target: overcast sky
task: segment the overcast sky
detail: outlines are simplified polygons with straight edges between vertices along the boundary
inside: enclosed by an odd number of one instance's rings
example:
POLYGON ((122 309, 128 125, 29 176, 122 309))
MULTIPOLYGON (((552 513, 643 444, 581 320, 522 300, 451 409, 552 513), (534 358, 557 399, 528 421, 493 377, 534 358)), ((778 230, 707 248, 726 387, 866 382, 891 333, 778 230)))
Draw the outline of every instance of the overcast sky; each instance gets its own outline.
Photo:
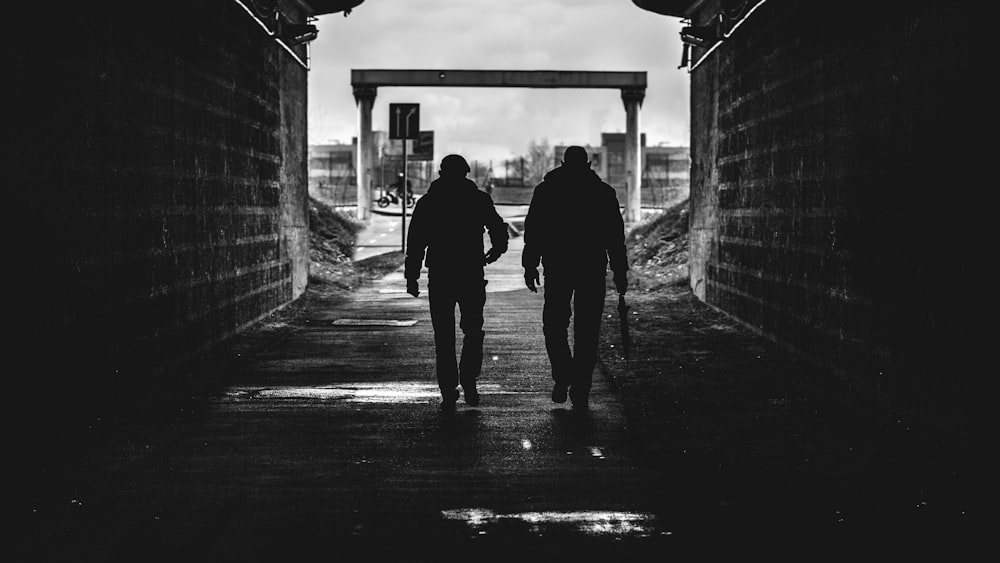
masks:
MULTIPOLYGON (((342 12, 319 17, 317 39, 311 43, 311 70, 309 78, 309 143, 349 142, 357 133, 357 113, 350 82, 350 69, 375 68, 400 69, 577 70, 600 71, 646 71, 648 84, 640 122, 648 144, 688 145, 689 134, 689 75, 680 68, 680 20, 642 10, 627 0, 367 0, 345 17, 342 12)), ((625 114, 619 90, 452 88, 387 88, 379 88, 373 115, 373 129, 387 130, 389 103, 420 103, 421 129, 435 131, 435 160, 454 152, 473 160, 498 162, 526 153, 529 141, 545 138, 552 144, 600 144, 600 133, 625 131, 625 114)))

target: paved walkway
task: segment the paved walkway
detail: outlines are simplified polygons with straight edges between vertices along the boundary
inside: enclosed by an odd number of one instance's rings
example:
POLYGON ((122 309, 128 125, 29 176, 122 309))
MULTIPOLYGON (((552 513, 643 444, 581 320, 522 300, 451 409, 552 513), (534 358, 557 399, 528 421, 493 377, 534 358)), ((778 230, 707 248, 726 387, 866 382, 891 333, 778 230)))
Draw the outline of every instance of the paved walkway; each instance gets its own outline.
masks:
MULTIPOLYGON (((392 273, 337 306, 309 306, 286 327, 201 365, 192 380, 208 387, 192 395, 159 400, 158 408, 98 422, 34 476, 44 487, 13 480, 17 508, 10 561, 202 560, 223 561, 295 561, 309 559, 392 561, 609 559, 655 561, 685 553, 713 561, 706 551, 806 561, 860 548, 868 556, 946 554, 949 561, 972 552, 970 500, 978 489, 970 481, 965 447, 935 448, 901 424, 689 296, 673 299, 668 291, 631 291, 634 319, 632 368, 622 372, 622 358, 602 352, 608 377, 598 369, 588 414, 549 402, 550 382, 540 326, 542 297, 523 288, 520 265, 521 239, 514 237, 508 254, 487 269, 486 338, 481 405, 473 409, 461 402, 453 415, 440 414, 424 276, 419 299, 405 294, 401 271, 392 273)), ((500 207, 507 220, 517 224, 523 209, 500 207)))
MULTIPOLYGON (((393 251, 401 250, 403 241, 402 236, 402 222, 399 205, 391 205, 384 209, 373 207, 371 216, 363 230, 358 233, 357 244, 353 258, 356 262, 375 255, 393 251)), ((406 227, 408 231, 412 208, 407 212, 406 227)))
POLYGON ((522 288, 519 238, 513 238, 509 253, 488 268, 485 357, 480 406, 474 409, 461 402, 453 415, 440 414, 424 276, 420 298, 405 295, 399 271, 364 289, 352 301, 337 309, 309 311, 304 325, 225 375, 229 384, 193 413, 182 413, 170 423, 117 429, 85 449, 84 459, 67 461, 77 479, 71 499, 34 515, 39 528, 25 536, 22 554, 45 554, 40 559, 100 560, 137 553, 175 560, 192 557, 233 560, 283 558, 291 554, 326 552, 332 557, 350 547, 395 559, 435 560, 465 557, 481 559, 513 550, 522 553, 594 554, 605 548, 623 552, 669 537, 670 529, 653 512, 657 478, 639 463, 627 434, 622 407, 601 376, 597 376, 588 414, 549 401, 550 382, 540 326, 542 298, 522 288))
MULTIPOLYGON (((402 249, 402 234, 403 225, 399 205, 391 205, 386 208, 373 208, 370 219, 363 230, 358 235, 358 240, 353 259, 359 261, 380 254, 402 249)), ((528 209, 528 205, 497 205, 497 210, 511 225, 521 225, 528 209)), ((408 231, 410 218, 409 212, 407 216, 406 228, 408 231)))

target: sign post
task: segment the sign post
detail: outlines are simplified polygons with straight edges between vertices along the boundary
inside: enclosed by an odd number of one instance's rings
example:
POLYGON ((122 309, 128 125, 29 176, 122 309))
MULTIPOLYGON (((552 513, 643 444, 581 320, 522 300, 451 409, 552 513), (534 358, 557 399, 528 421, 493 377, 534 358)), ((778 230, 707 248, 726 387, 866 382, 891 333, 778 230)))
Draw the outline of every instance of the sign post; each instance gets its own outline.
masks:
POLYGON ((407 187, 408 182, 407 157, 407 141, 413 139, 419 139, 419 104, 405 103, 389 104, 389 138, 402 140, 402 156, 403 178, 402 178, 400 203, 402 223, 402 250, 405 256, 406 246, 406 220, 407 198, 409 194, 407 187))

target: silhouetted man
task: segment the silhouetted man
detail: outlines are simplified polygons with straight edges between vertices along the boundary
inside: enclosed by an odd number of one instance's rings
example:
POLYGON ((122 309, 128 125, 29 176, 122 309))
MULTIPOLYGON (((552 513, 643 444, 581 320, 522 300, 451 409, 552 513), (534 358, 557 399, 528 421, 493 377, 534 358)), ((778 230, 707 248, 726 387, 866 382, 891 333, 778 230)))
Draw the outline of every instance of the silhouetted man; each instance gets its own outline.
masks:
POLYGON ((600 326, 606 290, 606 275, 609 261, 617 291, 624 295, 628 286, 624 226, 615 190, 591 169, 586 150, 576 145, 566 148, 561 166, 549 172, 535 189, 524 224, 524 245, 522 261, 526 286, 535 293, 539 279, 538 265, 541 261, 545 278, 544 288, 543 331, 554 382, 552 400, 557 403, 565 402, 568 394, 575 408, 587 408, 593 369, 596 364, 600 326), (572 353, 568 343, 568 329, 571 316, 574 320, 574 349, 572 353))
POLYGON ((495 209, 492 198, 466 177, 471 169, 463 157, 453 154, 442 158, 438 179, 431 183, 427 192, 416 204, 409 229, 405 271, 408 292, 415 297, 419 295, 418 281, 422 264, 426 264, 428 271, 428 295, 435 341, 437 378, 442 395, 442 409, 452 409, 460 395, 457 386, 461 383, 466 403, 473 407, 479 404, 479 398, 476 383, 482 369, 485 291, 484 266, 497 260, 508 248, 508 228, 495 209), (457 304, 461 314, 460 326, 464 335, 460 363, 456 363, 455 308, 457 304), (484 233, 488 229, 491 247, 484 256, 484 233))

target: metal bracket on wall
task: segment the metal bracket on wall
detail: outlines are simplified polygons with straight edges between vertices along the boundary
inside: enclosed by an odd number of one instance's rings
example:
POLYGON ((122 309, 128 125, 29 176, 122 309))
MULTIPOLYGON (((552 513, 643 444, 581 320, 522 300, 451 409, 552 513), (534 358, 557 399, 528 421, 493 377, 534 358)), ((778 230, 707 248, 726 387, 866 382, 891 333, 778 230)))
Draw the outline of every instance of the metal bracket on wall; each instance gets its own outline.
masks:
MULTIPOLYGON (((263 20, 256 10, 247 5, 243 0, 233 0, 250 15, 259 26, 267 32, 268 36, 275 40, 296 62, 306 70, 310 70, 310 49, 308 41, 303 41, 306 49, 306 60, 303 60, 291 47, 288 41, 282 38, 279 33, 269 27, 263 20)), ((276 27, 280 27, 280 18, 284 16, 275 8, 273 12, 275 16, 276 27)), ((315 37, 315 31, 313 30, 312 36, 315 37)))
MULTIPOLYGON (((713 43, 701 57, 690 66, 688 73, 692 72, 716 50, 724 41, 732 36, 735 32, 750 16, 755 11, 768 0, 759 0, 727 31, 718 34, 713 43)), ((690 31, 690 36, 693 37, 696 45, 698 40, 704 40, 707 36, 708 28, 715 28, 715 26, 703 26, 701 27, 687 27, 683 29, 690 31)), ((690 60, 685 55, 682 60, 682 67, 690 60)), ((721 21, 722 14, 715 16, 721 21)), ((686 35, 682 30, 682 38, 686 35)), ((684 47, 689 47, 687 42, 684 47)))

